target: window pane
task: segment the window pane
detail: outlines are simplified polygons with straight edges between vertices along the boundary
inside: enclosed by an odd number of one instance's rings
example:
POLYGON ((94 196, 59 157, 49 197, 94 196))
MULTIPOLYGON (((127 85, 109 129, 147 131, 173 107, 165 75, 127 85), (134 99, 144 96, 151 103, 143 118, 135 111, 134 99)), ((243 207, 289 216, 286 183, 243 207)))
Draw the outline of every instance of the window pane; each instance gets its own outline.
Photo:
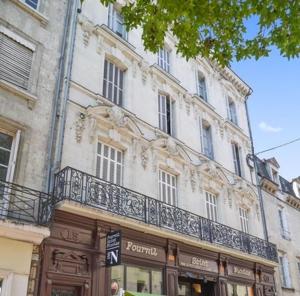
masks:
POLYGON ((103 159, 103 165, 102 178, 107 181, 108 181, 108 161, 107 159, 103 159))
POLYGON ((152 294, 162 294, 162 288, 163 283, 162 278, 162 272, 160 271, 152 271, 152 294))
POLYGON ((2 150, 0 146, 0 165, 5 165, 6 167, 9 163, 10 153, 10 151, 2 150))
POLYGON ((139 292, 151 293, 150 288, 150 274, 149 270, 145 270, 141 268, 135 267, 131 267, 127 266, 127 272, 126 276, 127 280, 126 284, 126 288, 128 291, 139 292))
POLYGON ((13 142, 13 137, 10 136, 6 134, 0 133, 0 147, 11 150, 12 140, 13 142))
POLYGON ((118 291, 119 292, 121 288, 124 289, 124 266, 123 265, 117 266, 111 267, 111 295, 119 295, 118 291))

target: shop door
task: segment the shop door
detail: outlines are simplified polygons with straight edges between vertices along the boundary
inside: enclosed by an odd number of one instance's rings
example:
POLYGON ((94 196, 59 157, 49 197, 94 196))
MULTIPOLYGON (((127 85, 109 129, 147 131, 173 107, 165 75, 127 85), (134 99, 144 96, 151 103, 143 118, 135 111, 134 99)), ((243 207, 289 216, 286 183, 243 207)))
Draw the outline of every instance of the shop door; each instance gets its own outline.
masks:
POLYGON ((81 296, 81 289, 77 287, 67 286, 55 286, 52 288, 51 295, 52 296, 81 296))

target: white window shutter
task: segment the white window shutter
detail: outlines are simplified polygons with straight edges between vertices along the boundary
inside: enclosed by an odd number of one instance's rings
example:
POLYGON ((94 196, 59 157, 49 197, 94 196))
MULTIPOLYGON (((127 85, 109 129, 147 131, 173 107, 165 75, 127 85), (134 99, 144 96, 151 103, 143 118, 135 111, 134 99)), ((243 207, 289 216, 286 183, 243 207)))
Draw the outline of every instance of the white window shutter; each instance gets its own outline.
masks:
POLYGON ((243 155, 241 147, 239 147, 239 156, 240 164, 241 176, 244 177, 245 175, 243 163, 243 155))
POLYGON ((201 116, 199 119, 199 124, 200 136, 200 140, 201 150, 203 154, 204 152, 204 146, 203 131, 203 122, 201 116))
POLYGON ((9 182, 13 182, 14 174, 16 163, 18 151, 20 140, 21 132, 22 131, 18 130, 14 139, 12 153, 11 155, 11 159, 9 169, 7 176, 7 181, 9 182))
POLYGON ((289 264, 288 260, 286 256, 284 256, 283 259, 283 265, 284 275, 286 287, 291 287, 291 280, 289 270, 289 264))
POLYGON ((230 113, 229 100, 227 94, 226 97, 226 104, 227 114, 227 118, 230 119, 231 118, 230 113))
POLYGON ((283 230, 287 232, 288 232, 288 224, 286 212, 283 210, 282 213, 282 220, 283 230))

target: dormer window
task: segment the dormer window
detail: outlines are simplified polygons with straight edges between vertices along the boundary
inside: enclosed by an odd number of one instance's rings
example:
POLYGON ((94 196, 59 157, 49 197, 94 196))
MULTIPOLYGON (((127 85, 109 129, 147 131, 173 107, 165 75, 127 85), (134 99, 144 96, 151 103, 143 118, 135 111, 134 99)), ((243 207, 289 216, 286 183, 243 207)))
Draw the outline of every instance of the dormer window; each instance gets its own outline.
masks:
POLYGON ((197 75, 197 92, 198 96, 202 98, 203 100, 207 102, 207 96, 206 81, 204 75, 200 72, 198 72, 197 75))
POLYGON ((278 173, 275 169, 271 168, 271 176, 273 181, 277 184, 279 184, 279 178, 278 173))
POLYGON ((228 103, 227 101, 228 109, 228 117, 231 122, 237 125, 238 125, 237 113, 236 109, 236 105, 235 103, 231 97, 228 97, 228 103))
POLYGON ((160 49, 159 48, 158 57, 158 64, 161 68, 167 72, 170 72, 170 50, 169 50, 165 47, 160 49))
POLYGON ((126 27, 124 23, 124 19, 120 12, 113 4, 109 5, 108 25, 109 28, 119 36, 124 39, 127 40, 127 35, 126 27))

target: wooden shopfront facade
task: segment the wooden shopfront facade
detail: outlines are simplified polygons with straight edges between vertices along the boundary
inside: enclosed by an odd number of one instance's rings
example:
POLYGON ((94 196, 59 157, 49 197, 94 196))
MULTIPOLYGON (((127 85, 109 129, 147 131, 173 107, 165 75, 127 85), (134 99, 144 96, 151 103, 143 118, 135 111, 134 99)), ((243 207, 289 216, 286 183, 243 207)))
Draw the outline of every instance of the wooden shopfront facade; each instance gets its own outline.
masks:
POLYGON ((41 261, 40 280, 37 295, 54 296, 103 296, 120 295, 121 290, 160 295, 177 296, 221 296, 254 296, 275 295, 273 269, 272 264, 265 264, 259 260, 240 259, 244 256, 235 256, 228 251, 211 251, 209 247, 198 246, 196 239, 194 244, 188 244, 178 235, 178 239, 170 238, 167 230, 165 236, 152 234, 141 231, 141 227, 125 227, 123 223, 112 223, 112 219, 98 219, 76 214, 63 210, 56 210, 51 228, 51 236, 44 241, 41 251, 41 261), (121 264, 113 267, 106 267, 106 237, 109 232, 118 230, 122 232, 121 264))

